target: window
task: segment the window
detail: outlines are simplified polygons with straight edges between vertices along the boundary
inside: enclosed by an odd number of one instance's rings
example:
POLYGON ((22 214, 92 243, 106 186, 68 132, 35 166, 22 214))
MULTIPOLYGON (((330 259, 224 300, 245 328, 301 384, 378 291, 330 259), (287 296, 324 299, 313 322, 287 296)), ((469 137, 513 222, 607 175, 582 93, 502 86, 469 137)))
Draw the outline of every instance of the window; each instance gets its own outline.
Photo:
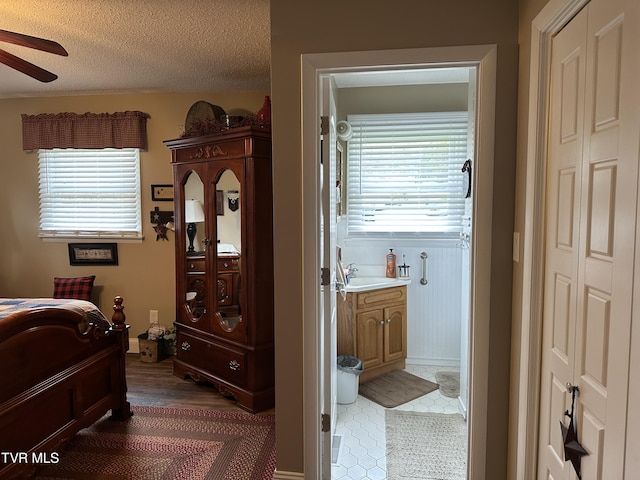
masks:
POLYGON ((463 177, 461 169, 467 157, 467 112, 445 112, 437 113, 357 115, 349 115, 348 120, 354 133, 348 144, 347 171, 347 205, 349 234, 385 233, 413 233, 456 234, 461 231, 464 204, 463 177))
POLYGON ((141 222, 139 148, 104 149, 61 149, 39 150, 40 237, 125 238, 142 238, 141 222))

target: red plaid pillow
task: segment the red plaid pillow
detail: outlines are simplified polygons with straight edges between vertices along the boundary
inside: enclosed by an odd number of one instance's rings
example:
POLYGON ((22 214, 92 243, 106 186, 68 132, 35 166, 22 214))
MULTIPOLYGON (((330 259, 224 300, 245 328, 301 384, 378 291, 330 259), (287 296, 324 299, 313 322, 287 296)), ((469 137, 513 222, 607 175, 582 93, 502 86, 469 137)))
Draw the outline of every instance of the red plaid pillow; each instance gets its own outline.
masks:
POLYGON ((85 276, 87 277, 64 278, 54 277, 54 287, 53 298, 60 299, 71 299, 90 300, 90 298, 95 276, 85 276))

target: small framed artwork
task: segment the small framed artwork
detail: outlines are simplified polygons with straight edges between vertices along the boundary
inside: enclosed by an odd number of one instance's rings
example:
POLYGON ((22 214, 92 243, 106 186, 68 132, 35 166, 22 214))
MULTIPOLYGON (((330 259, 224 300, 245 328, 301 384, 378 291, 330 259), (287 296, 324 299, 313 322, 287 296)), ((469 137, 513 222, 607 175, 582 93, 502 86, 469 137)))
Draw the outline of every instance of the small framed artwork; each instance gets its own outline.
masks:
POLYGON ((216 190, 216 211, 217 215, 224 215, 224 210, 223 191, 221 190, 216 190))
POLYGON ((174 188, 172 184, 157 184, 155 185, 151 185, 152 195, 152 201, 173 201, 174 195, 174 188))
POLYGON ((118 265, 117 243, 72 243, 68 244, 70 265, 118 265))

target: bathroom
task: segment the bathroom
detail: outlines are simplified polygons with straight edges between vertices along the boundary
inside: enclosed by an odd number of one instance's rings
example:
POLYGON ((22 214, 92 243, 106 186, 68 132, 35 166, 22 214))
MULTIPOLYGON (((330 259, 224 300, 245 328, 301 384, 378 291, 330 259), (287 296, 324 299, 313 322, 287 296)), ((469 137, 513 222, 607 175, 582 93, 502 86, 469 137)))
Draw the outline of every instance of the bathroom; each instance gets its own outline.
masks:
MULTIPOLYGON (((460 371, 460 395, 448 408, 466 416, 468 397, 467 383, 470 312, 470 264, 469 260, 472 212, 472 196, 464 200, 463 226, 461 230, 420 233, 396 230, 380 233, 358 232, 349 222, 348 188, 353 187, 349 180, 349 155, 357 155, 343 134, 337 161, 337 177, 340 182, 337 229, 337 242, 341 249, 342 262, 345 267, 350 266, 352 275, 358 278, 370 276, 385 277, 387 255, 391 248, 396 257, 396 267, 406 265, 410 281, 407 286, 407 367, 440 370, 460 371)), ((337 104, 339 120, 347 120, 359 114, 438 112, 468 112, 468 131, 473 132, 474 94, 469 80, 475 73, 474 69, 456 68, 449 72, 441 70, 433 81, 404 85, 382 86, 362 86, 349 83, 348 79, 337 79, 338 91, 337 104)), ((332 478, 353 478, 346 471, 360 468, 357 460, 341 460, 339 468, 334 468, 332 478)), ((466 158, 473 158, 473 141, 468 141, 466 158)), ((463 159, 460 163, 460 179, 464 178, 463 159)), ((369 461, 381 463, 375 457, 369 461)), ((473 139, 471 132, 467 138, 473 139)))

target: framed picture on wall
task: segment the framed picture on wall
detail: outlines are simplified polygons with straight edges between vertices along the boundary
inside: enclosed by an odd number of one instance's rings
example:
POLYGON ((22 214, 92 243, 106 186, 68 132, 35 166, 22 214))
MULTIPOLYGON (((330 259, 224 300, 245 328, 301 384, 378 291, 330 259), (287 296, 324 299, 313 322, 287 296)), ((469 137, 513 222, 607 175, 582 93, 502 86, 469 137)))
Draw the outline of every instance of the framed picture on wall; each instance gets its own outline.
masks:
POLYGON ((68 243, 70 265, 118 265, 117 243, 68 243))
POLYGON ((152 195, 152 201, 173 201, 174 195, 174 188, 172 184, 157 184, 155 185, 151 185, 152 195))

